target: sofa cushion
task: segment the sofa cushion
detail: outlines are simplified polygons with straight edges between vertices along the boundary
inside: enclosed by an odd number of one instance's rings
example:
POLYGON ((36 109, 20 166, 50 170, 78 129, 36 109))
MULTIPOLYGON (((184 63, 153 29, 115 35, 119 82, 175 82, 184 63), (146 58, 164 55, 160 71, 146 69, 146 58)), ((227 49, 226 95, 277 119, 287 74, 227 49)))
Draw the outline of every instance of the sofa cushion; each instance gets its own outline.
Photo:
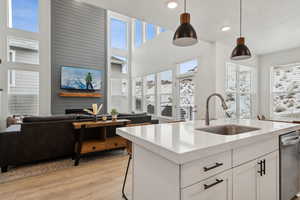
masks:
POLYGON ((145 115, 147 116, 132 116, 128 117, 130 116, 119 117, 119 119, 127 119, 131 121, 130 123, 135 124, 150 122, 152 117, 149 115, 145 115))
POLYGON ((70 114, 72 115, 60 115, 44 116, 38 116, 26 117, 23 119, 23 123, 41 122, 43 122, 57 121, 72 120, 76 120, 78 116, 79 115, 70 114))
POLYGON ((147 116, 147 113, 120 113, 119 112, 118 117, 142 117, 147 116))

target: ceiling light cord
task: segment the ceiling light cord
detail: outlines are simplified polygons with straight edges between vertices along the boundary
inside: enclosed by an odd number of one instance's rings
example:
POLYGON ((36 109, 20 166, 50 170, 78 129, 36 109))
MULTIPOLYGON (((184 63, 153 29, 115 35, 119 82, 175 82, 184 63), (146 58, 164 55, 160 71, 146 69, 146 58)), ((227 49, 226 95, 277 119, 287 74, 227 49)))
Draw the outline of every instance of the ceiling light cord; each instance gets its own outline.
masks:
POLYGON ((242 0, 240 0, 240 37, 242 37, 242 0))
POLYGON ((186 9, 186 0, 184 0, 184 12, 186 13, 187 12, 186 9))

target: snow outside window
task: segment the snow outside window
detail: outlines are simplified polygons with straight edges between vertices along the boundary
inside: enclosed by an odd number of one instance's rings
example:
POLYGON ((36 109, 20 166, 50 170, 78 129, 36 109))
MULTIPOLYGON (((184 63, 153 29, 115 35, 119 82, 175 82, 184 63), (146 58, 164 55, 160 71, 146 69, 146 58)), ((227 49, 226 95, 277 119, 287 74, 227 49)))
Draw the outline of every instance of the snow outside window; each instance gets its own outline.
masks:
POLYGON ((272 107, 271 112, 271 116, 275 117, 294 118, 300 118, 300 64, 292 64, 294 65, 282 66, 274 67, 271 73, 272 80, 271 89, 272 93, 271 104, 272 107))
POLYGON ((154 74, 152 74, 145 77, 145 104, 147 113, 151 114, 155 114, 156 106, 156 75, 154 74))
POLYGON ((226 97, 226 102, 229 108, 228 112, 231 116, 231 118, 249 119, 252 117, 253 97, 253 74, 254 70, 250 67, 239 65, 232 63, 226 63, 226 85, 225 89, 226 97))
POLYGON ((133 107, 136 112, 142 112, 143 110, 142 102, 143 98, 142 99, 143 93, 143 79, 140 77, 133 79, 133 90, 132 92, 133 96, 132 100, 133 98, 133 107))
POLYGON ((172 110, 173 112, 173 74, 172 70, 170 70, 168 71, 161 72, 157 75, 159 75, 159 84, 158 88, 160 109, 160 116, 167 117, 172 117, 173 115, 172 110))

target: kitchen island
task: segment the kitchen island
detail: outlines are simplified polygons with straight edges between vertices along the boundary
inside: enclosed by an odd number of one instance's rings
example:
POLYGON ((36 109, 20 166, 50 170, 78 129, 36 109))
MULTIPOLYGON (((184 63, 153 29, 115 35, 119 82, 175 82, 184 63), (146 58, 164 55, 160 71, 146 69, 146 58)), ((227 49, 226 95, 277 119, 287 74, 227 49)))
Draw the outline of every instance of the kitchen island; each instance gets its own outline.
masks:
POLYGON ((265 121, 249 120, 220 120, 212 121, 210 126, 206 126, 204 121, 196 121, 123 128, 117 129, 117 134, 133 142, 133 182, 132 192, 133 200, 250 200, 254 199, 263 200, 279 200, 279 136, 300 129, 300 125, 265 121), (247 132, 237 134, 238 130, 243 130, 247 132), (211 127, 215 129, 202 130, 211 127), (225 128, 219 128, 225 126, 225 128))

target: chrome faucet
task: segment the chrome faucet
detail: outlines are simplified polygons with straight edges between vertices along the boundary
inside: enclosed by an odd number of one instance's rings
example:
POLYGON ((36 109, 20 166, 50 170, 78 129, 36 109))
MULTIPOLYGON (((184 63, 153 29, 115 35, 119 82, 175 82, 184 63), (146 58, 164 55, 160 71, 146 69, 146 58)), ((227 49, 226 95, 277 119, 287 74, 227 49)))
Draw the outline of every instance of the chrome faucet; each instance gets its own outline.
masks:
POLYGON ((225 111, 228 110, 228 106, 227 106, 225 101, 221 94, 217 93, 214 93, 212 94, 207 98, 206 107, 206 114, 205 123, 207 126, 210 125, 209 110, 209 105, 210 99, 214 96, 216 96, 220 98, 222 102, 222 107, 225 112, 225 114, 229 117, 230 117, 229 113, 225 111))

